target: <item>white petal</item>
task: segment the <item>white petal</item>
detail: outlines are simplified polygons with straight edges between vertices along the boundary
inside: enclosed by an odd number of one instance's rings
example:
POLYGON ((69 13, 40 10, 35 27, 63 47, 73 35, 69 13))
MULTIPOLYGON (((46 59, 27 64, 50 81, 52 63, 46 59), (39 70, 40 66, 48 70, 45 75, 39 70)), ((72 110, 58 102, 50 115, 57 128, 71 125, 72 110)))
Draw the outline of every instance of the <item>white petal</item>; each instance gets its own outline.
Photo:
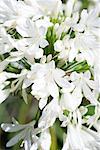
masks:
POLYGON ((91 77, 91 75, 90 71, 86 71, 84 74, 84 77, 88 79, 92 78, 91 77))
POLYGON ((91 51, 90 50, 86 51, 82 52, 82 53, 84 57, 87 61, 88 64, 92 66, 93 66, 94 62, 94 53, 91 51))
POLYGON ((6 61, 6 58, 4 61, 0 62, 0 72, 1 72, 6 68, 9 63, 10 62, 6 61))
POLYGON ((42 58, 43 54, 43 49, 40 48, 39 47, 35 53, 35 58, 37 59, 42 58))
POLYGON ((72 95, 72 94, 68 92, 67 91, 65 95, 64 93, 61 97, 60 104, 63 110, 66 109, 70 111, 74 111, 80 104, 81 102, 81 98, 79 98, 75 97, 75 94, 72 95))
POLYGON ((40 140, 39 138, 41 148, 44 150, 50 150, 51 142, 51 136, 49 130, 48 129, 46 130, 45 131, 41 133, 40 140))
POLYGON ((75 1, 76 0, 68 0, 67 4, 66 5, 66 14, 69 18, 72 14, 73 8, 75 1))
POLYGON ((24 144, 25 150, 30 150, 31 146, 31 141, 30 132, 28 132, 24 140, 24 144))
POLYGON ((25 131, 23 131, 21 132, 11 139, 6 145, 8 147, 10 147, 14 145, 19 142, 19 141, 25 137, 25 131))
POLYGON ((39 101, 39 108, 42 110, 45 106, 47 103, 47 98, 41 98, 39 101))
POLYGON ((57 40, 54 44, 54 50, 58 52, 61 52, 63 47, 63 44, 61 40, 57 40))
POLYGON ((52 83, 48 83, 48 87, 47 87, 50 94, 53 98, 57 98, 59 95, 59 89, 55 82, 50 82, 52 83))
POLYGON ((69 52, 69 62, 72 62, 77 55, 78 53, 78 51, 74 46, 72 42, 71 49, 69 52))
POLYGON ((2 129, 6 132, 16 132, 21 130, 25 128, 26 126, 25 125, 13 124, 9 124, 5 123, 7 124, 3 123, 1 126, 2 129))
POLYGON ((22 89, 24 89, 30 86, 32 83, 30 80, 26 79, 23 81, 22 89))
POLYGON ((71 73, 70 77, 71 81, 74 81, 78 79, 79 78, 79 74, 76 72, 72 72, 74 73, 71 73))
POLYGON ((42 113, 42 117, 41 115, 38 126, 40 128, 46 129, 53 125, 55 121, 58 116, 60 111, 60 107, 59 107, 57 99, 54 100, 54 98, 44 109, 42 113))
POLYGON ((92 104, 96 105, 97 103, 97 101, 95 97, 89 87, 84 83, 82 87, 83 89, 83 93, 84 95, 91 103, 92 104))
POLYGON ((44 39, 42 39, 39 44, 40 46, 40 47, 44 48, 49 45, 48 41, 44 39))
POLYGON ((5 100, 6 100, 10 93, 10 90, 9 89, 3 90, 0 89, 0 103, 1 103, 5 100))

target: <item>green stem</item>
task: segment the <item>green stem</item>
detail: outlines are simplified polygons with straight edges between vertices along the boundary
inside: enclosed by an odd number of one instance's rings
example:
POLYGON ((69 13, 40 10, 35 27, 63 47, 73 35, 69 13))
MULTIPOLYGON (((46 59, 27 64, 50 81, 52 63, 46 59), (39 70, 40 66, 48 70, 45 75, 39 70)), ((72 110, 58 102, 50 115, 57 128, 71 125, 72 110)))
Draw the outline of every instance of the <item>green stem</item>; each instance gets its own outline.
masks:
POLYGON ((55 130, 52 126, 50 129, 51 137, 51 146, 50 150, 57 150, 57 139, 56 135, 55 130))

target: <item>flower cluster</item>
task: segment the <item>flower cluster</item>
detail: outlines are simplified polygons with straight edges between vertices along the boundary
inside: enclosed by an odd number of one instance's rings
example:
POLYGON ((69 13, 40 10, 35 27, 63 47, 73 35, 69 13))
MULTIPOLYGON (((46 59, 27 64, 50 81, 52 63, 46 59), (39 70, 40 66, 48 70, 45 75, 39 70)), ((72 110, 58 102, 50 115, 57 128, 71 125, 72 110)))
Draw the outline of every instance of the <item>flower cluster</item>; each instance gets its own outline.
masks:
POLYGON ((28 95, 29 93, 38 100, 40 114, 38 120, 33 120, 30 124, 20 125, 14 118, 12 124, 2 124, 1 126, 4 131, 9 132, 18 132, 18 134, 10 140, 7 144, 8 147, 12 146, 22 139, 25 150, 35 150, 39 149, 46 150, 50 150, 51 142, 51 138, 50 129, 58 118, 61 124, 61 128, 65 128, 67 132, 64 132, 64 142, 62 150, 96 150, 100 149, 100 73, 100 12, 99 1, 97 1, 95 7, 92 6, 88 9, 82 9, 80 2, 73 0, 68 0, 67 4, 62 4, 61 0, 23 0, 25 1, 17 0, 0 0, 0 104, 4 101, 13 93, 20 91, 25 102, 28 103, 28 95), (90 108, 93 108, 93 114, 89 113, 90 108))

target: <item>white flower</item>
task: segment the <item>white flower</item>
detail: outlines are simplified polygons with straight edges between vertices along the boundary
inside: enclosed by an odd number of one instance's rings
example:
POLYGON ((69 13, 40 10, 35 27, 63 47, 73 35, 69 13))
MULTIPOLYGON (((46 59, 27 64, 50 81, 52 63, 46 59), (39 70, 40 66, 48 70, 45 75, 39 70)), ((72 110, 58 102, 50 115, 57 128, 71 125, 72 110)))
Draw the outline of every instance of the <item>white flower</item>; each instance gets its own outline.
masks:
POLYGON ((13 146, 14 145, 20 141, 21 140, 23 140, 24 144, 24 146, 25 150, 29 150, 34 142, 35 140, 36 142, 38 137, 35 135, 40 131, 36 128, 35 130, 34 127, 35 121, 32 122, 24 125, 19 124, 15 119, 13 123, 14 124, 3 124, 1 125, 2 129, 6 132, 18 132, 19 130, 19 133, 15 136, 8 142, 6 146, 9 147, 13 146), (32 135, 33 133, 34 137, 32 139, 32 135))
POLYGON ((80 150, 90 150, 99 149, 100 145, 100 137, 97 132, 91 130, 84 127, 81 127, 81 128, 78 126, 72 125, 74 124, 69 124, 68 127, 66 140, 62 149, 63 150, 70 150, 68 149, 73 150, 75 149, 80 150))
POLYGON ((64 8, 66 16, 70 17, 72 15, 75 2, 75 0, 68 0, 64 8))
POLYGON ((8 97, 10 93, 15 92, 20 86, 22 83, 22 95, 26 103, 27 103, 27 99, 26 101, 27 98, 25 97, 26 91, 25 93, 25 88, 29 87, 29 86, 33 83, 26 78, 28 72, 27 70, 21 70, 23 71, 19 74, 9 73, 5 72, 1 72, 0 75, 0 91, 1 99, 0 103, 1 103, 8 97), (4 89, 4 88, 11 83, 8 81, 6 80, 9 79, 13 78, 13 80, 11 84, 11 87, 6 89, 4 89), (24 97, 23 95, 24 93, 24 97))
POLYGON ((27 78, 28 70, 24 69, 20 74, 10 73, 4 72, 0 73, 0 92, 2 96, 1 101, 2 102, 8 97, 10 93, 14 92, 19 89, 20 86, 22 86, 22 95, 25 102, 27 103, 27 94, 25 89, 31 85, 33 83, 27 78), (6 86, 10 84, 10 82, 7 81, 7 79, 13 79, 11 83, 11 85, 11 87, 6 89, 4 89, 6 86))
POLYGON ((32 6, 33 6, 33 8, 37 7, 38 13, 36 13, 40 15, 38 16, 44 16, 48 15, 55 16, 56 17, 61 10, 62 8, 62 4, 61 0, 45 0, 47 1, 43 0, 33 0, 35 1, 31 0, 25 0, 25 2, 32 6))
POLYGON ((22 18, 24 19, 19 21, 17 27, 16 25, 16 30, 17 28, 18 33, 22 35, 22 37, 30 38, 31 41, 33 37, 35 41, 39 38, 40 35, 40 39, 44 37, 45 37, 45 35, 47 31, 48 27, 52 26, 52 22, 51 24, 50 21, 48 17, 44 17, 43 19, 40 19, 36 21, 35 22, 30 19, 26 18, 22 18))
POLYGON ((31 7, 27 5, 22 1, 12 0, 1 0, 0 9, 0 21, 2 24, 3 22, 5 26, 10 27, 14 26, 15 27, 17 23, 18 20, 19 22, 19 20, 24 18, 25 17, 29 17, 34 16, 37 12, 37 11, 35 12, 36 9, 34 7, 34 9, 31 7))
POLYGON ((55 51, 59 52, 58 57, 60 59, 67 60, 65 61, 69 60, 69 62, 71 62, 75 59, 77 59, 80 54, 82 58, 87 61, 88 64, 92 66, 94 65, 96 57, 95 54, 96 52, 94 51, 98 51, 100 46, 98 41, 94 35, 88 32, 84 32, 86 33, 75 33, 75 38, 71 39, 68 37, 70 36, 66 36, 62 39, 64 40, 58 40, 55 42, 54 47, 55 51))
POLYGON ((60 101, 60 105, 63 110, 73 111, 81 104, 82 98, 83 97, 81 91, 81 89, 79 88, 75 88, 74 84, 73 86, 72 84, 70 88, 63 89, 65 88, 62 89, 62 93, 60 101))
POLYGON ((38 138, 38 139, 35 144, 34 142, 30 150, 38 150, 36 149, 40 148, 44 150, 50 150, 51 142, 51 136, 49 130, 48 128, 47 130, 43 131, 40 136, 40 138, 38 138))
POLYGON ((58 100, 57 99, 53 99, 44 109, 42 113, 42 116, 40 117, 38 127, 43 129, 43 130, 48 128, 52 126, 54 123, 56 119, 56 117, 57 119, 61 110, 60 109, 60 105, 59 107, 58 100))
POLYGON ((50 95, 55 98, 58 98, 59 96, 59 87, 67 87, 69 86, 69 82, 67 80, 64 76, 65 76, 65 72, 62 70, 55 67, 55 63, 56 62, 52 61, 51 62, 43 64, 39 64, 37 63, 33 65, 31 69, 32 71, 29 73, 28 78, 32 81, 33 81, 34 84, 32 86, 32 92, 31 92, 35 97, 39 99, 40 98, 41 98, 40 103, 40 108, 42 108, 46 105, 48 96, 50 96, 50 95))
POLYGON ((73 13, 72 17, 67 17, 65 21, 66 25, 67 26, 75 31, 75 28, 79 19, 79 12, 74 12, 76 13, 73 13))
POLYGON ((70 40, 69 42, 68 38, 67 38, 63 40, 57 40, 54 45, 54 50, 58 52, 59 52, 58 58, 61 59, 65 60, 66 62, 68 60, 68 56, 70 48, 70 40))
POLYGON ((63 40, 57 40, 54 45, 54 47, 55 51, 59 52, 58 57, 59 59, 63 59, 66 63, 69 59, 70 62, 74 61, 73 60, 77 55, 77 50, 75 48, 73 39, 68 39, 70 38, 66 36, 63 40))
POLYGON ((36 149, 41 148, 45 150, 49 150, 50 149, 51 141, 51 136, 48 129, 44 131, 40 134, 40 137, 39 137, 36 135, 42 131, 38 128, 34 128, 35 122, 35 121, 29 123, 24 125, 20 124, 14 119, 13 120, 13 124, 9 124, 5 123, 7 124, 3 123, 1 126, 1 128, 6 132, 18 132, 18 134, 11 139, 7 144, 7 145, 5 146, 10 147, 14 145, 20 141, 21 140, 23 140, 21 145, 24 145, 24 149, 27 150, 38 150, 36 149))
MULTIPOLYGON (((55 51, 59 52, 58 58, 62 59, 67 61, 68 59, 71 63, 75 58, 76 60, 78 56, 81 55, 82 58, 87 61, 88 64, 92 66, 94 65, 95 61, 96 58, 95 53, 99 53, 96 51, 99 51, 100 47, 99 41, 96 36, 94 36, 91 32, 85 31, 84 33, 80 33, 76 31, 75 32, 75 38, 72 38, 71 40, 70 36, 66 36, 62 39, 64 40, 58 40, 55 42, 54 47, 55 51)), ((65 31, 61 31, 66 29, 63 28, 65 28, 64 25, 71 27, 73 31, 76 25, 76 23, 78 20, 78 13, 75 18, 74 16, 74 19, 70 19, 66 18, 68 19, 64 22, 66 23, 62 23, 62 27, 60 27, 61 25, 59 26, 57 30, 58 30, 57 32, 59 33, 56 33, 60 36, 59 34, 60 34, 65 31), (75 22, 73 23, 73 21, 75 22), (75 21, 74 20, 75 20, 77 20, 75 21)), ((98 32, 99 34, 99 31, 98 32)))
POLYGON ((94 65, 95 55, 95 51, 93 50, 97 50, 100 46, 96 38, 95 39, 95 35, 94 37, 91 33, 88 32, 84 32, 86 33, 80 33, 76 34, 76 36, 74 40, 73 39, 74 43, 74 47, 75 51, 76 51, 78 52, 74 54, 77 54, 73 56, 73 59, 76 57, 79 51, 81 52, 85 60, 87 60, 87 63, 92 66, 94 65))
POLYGON ((71 31, 74 30, 74 29, 76 26, 79 19, 79 14, 80 13, 76 12, 74 13, 73 13, 72 17, 66 17, 64 21, 60 23, 62 24, 58 25, 60 24, 55 24, 57 25, 56 30, 56 34, 57 32, 58 37, 61 37, 61 35, 64 31, 66 34, 71 27, 71 31))
POLYGON ((11 53, 11 56, 14 56, 19 58, 20 60, 22 57, 26 57, 27 58, 29 62, 33 63, 34 62, 34 58, 38 59, 42 57, 43 55, 43 49, 41 48, 44 48, 49 44, 47 40, 45 39, 46 37, 47 28, 52 25, 49 21, 48 18, 46 18, 44 19, 39 20, 36 22, 32 22, 32 21, 28 19, 24 19, 21 21, 19 23, 16 28, 19 34, 23 36, 24 38, 21 39, 13 42, 14 47, 18 50, 17 52, 13 53, 11 53))
POLYGON ((80 91, 81 89, 82 94, 83 92, 84 97, 88 99, 89 100, 91 104, 95 104, 96 106, 97 102, 97 101, 92 91, 93 90, 95 90, 96 84, 96 82, 92 80, 91 79, 91 75, 89 71, 84 72, 86 73, 79 73, 81 74, 74 72, 72 73, 70 77, 70 78, 72 82, 75 86, 76 89, 77 87, 76 91, 80 91))
POLYGON ((84 9, 81 13, 81 17, 80 21, 78 25, 76 25, 76 27, 79 32, 83 32, 85 30, 91 32, 95 35, 99 36, 98 32, 99 34, 100 32, 100 24, 99 11, 100 13, 99 7, 94 8, 96 9, 91 9, 88 13, 87 10, 84 9))
POLYGON ((16 52, 11 52, 10 55, 11 56, 9 60, 10 61, 14 61, 12 62, 20 60, 25 57, 28 61, 29 62, 33 64, 34 62, 34 58, 37 59, 41 58, 43 55, 43 49, 41 48, 39 48, 39 44, 37 43, 33 44, 35 43, 29 44, 29 43, 28 39, 20 39, 22 40, 15 41, 13 44, 17 50, 16 52))
POLYGON ((51 142, 51 136, 48 128, 47 130, 41 133, 40 140, 40 144, 42 149, 46 150, 50 150, 51 142))
POLYGON ((13 92, 18 88, 21 83, 23 83, 22 85, 24 85, 24 79, 25 80, 27 80, 26 76, 28 72, 26 69, 23 69, 20 74, 11 73, 7 73, 6 75, 8 79, 14 78, 13 79, 13 80, 11 84, 11 92, 13 92))
POLYGON ((77 125, 80 126, 82 125, 82 114, 81 114, 79 109, 77 108, 75 111, 71 112, 67 111, 69 110, 61 111, 59 115, 59 120, 62 122, 61 127, 67 127, 71 122, 75 125, 79 124, 77 125), (66 115, 66 113, 67 113, 67 114, 66 115))
MULTIPOLYGON (((22 140, 21 146, 25 147, 20 149, 31 150, 51 150, 52 135, 50 133, 49 128, 58 126, 58 118, 61 123, 61 127, 66 127, 67 133, 62 150, 100 150, 100 144, 100 102, 99 103, 100 96, 100 43, 99 45, 100 37, 100 15, 99 6, 93 9, 89 7, 89 11, 85 10, 81 11, 82 3, 78 0, 68 0, 67 4, 63 5, 61 0, 1 0, 0 3, 0 103, 6 100, 10 94, 19 92, 27 104, 30 93, 38 100, 38 109, 35 117, 36 121, 23 125, 19 124, 14 118, 12 124, 2 124, 1 127, 5 132, 19 132, 7 143, 7 147, 12 146, 22 140), (77 73, 72 71, 76 69, 77 73), (78 72, 76 68, 78 68, 80 72, 78 72), (90 113, 91 107, 92 111, 90 113)), ((63 129, 61 133, 64 133, 63 129)))

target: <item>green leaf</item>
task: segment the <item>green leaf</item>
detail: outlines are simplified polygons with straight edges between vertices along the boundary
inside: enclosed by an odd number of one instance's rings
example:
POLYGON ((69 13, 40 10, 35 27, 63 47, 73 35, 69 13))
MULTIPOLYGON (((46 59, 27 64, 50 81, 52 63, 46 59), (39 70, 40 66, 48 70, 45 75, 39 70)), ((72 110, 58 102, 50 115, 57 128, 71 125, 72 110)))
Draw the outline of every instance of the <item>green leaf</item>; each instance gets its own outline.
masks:
POLYGON ((91 106, 87 107, 88 109, 88 110, 86 114, 85 113, 86 116, 89 115, 91 116, 95 114, 95 106, 91 106))

